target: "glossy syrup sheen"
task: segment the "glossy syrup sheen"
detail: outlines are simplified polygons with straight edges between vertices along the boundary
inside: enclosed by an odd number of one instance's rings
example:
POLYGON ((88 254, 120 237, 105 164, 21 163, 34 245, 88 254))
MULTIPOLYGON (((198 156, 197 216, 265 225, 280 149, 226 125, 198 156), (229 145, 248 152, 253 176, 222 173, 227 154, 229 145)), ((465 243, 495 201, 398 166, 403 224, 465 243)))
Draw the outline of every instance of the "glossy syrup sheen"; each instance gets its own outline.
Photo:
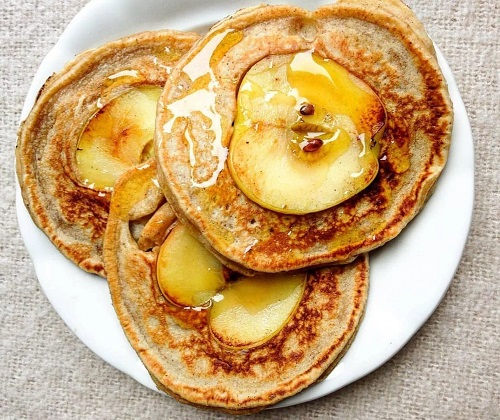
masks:
POLYGON ((378 170, 378 155, 379 149, 376 136, 381 136, 385 122, 385 111, 379 99, 369 87, 335 62, 322 58, 310 51, 290 55, 270 56, 253 66, 244 77, 239 89, 234 133, 230 143, 229 168, 237 185, 250 199, 267 208, 284 213, 301 214, 322 210, 346 200, 366 187, 374 178, 378 170), (304 114, 300 109, 305 105, 311 107, 311 111, 304 114), (312 142, 316 142, 320 146, 310 147, 312 142))
POLYGON ((120 187, 115 190, 113 198, 110 205, 110 213, 112 213, 121 220, 128 220, 133 207, 148 195, 148 190, 157 188, 158 182, 156 179, 156 165, 150 161, 138 166, 133 177, 122 177, 119 182, 121 183, 120 187))
POLYGON ((287 274, 261 275, 253 277, 247 277, 230 284, 218 295, 219 299, 215 300, 210 310, 210 322, 212 334, 224 345, 233 348, 250 348, 264 343, 279 333, 294 313, 302 298, 306 281, 306 274, 287 274))
POLYGON ((241 40, 242 36, 240 32, 229 29, 222 31, 216 32, 203 43, 192 58, 182 69, 183 76, 187 77, 190 88, 184 93, 182 84, 177 87, 177 99, 168 104, 166 108, 170 116, 163 129, 166 134, 171 134, 174 130, 177 123, 185 124, 184 137, 189 147, 189 160, 191 167, 191 173, 192 187, 204 188, 214 185, 218 176, 224 167, 227 156, 226 138, 227 134, 224 129, 227 117, 220 114, 217 109, 217 99, 219 83, 214 72, 215 67, 227 52, 231 48, 241 40), (208 160, 198 156, 195 151, 197 141, 196 137, 201 129, 203 137, 208 137, 211 147, 208 160), (199 175, 198 170, 207 164, 211 165, 209 174, 199 175), (196 124, 197 132, 193 129, 193 124, 196 124))
POLYGON ((369 120, 370 115, 375 120, 383 107, 375 94, 368 86, 337 63, 310 52, 303 52, 295 55, 287 68, 287 77, 291 86, 297 90, 297 94, 316 106, 315 120, 319 121, 337 116, 347 116, 352 120, 359 134, 365 133, 370 138, 373 127, 369 120))

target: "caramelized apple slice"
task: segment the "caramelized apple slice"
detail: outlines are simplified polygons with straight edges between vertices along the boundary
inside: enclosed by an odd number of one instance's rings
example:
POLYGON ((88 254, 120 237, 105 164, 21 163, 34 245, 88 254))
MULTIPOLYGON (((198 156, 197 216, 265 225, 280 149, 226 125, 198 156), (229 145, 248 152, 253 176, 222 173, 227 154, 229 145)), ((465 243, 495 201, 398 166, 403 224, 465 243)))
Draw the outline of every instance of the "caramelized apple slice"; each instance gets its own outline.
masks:
POLYGON ((160 289, 166 298, 176 305, 187 307, 197 307, 207 304, 217 291, 223 287, 225 283, 222 264, 194 238, 182 224, 178 223, 168 235, 161 247, 157 261, 157 276, 160 289))
POLYGON ((306 280, 306 274, 264 274, 253 277, 241 277, 235 281, 226 281, 222 264, 194 238, 182 224, 177 223, 161 246, 157 260, 157 276, 160 289, 165 297, 174 304, 183 307, 202 307, 209 308, 209 323, 213 336, 225 346, 233 348, 248 348, 260 345, 275 336, 289 320, 302 298, 306 280))
POLYGON ((90 119, 79 140, 76 153, 76 159, 79 179, 86 185, 97 190, 112 189, 117 178, 130 167, 151 157, 153 153, 153 141, 157 101, 161 92, 161 88, 156 86, 141 86, 128 91, 113 100, 104 106, 90 119))
POLYGON ((248 348, 262 344, 276 335, 288 321, 294 312, 302 297, 305 285, 306 274, 296 274, 260 275, 253 277, 245 277, 235 282, 231 283, 216 296, 210 309, 210 328, 215 338, 224 345, 233 348, 248 348))
POLYGON ((262 206, 281 213, 304 214, 323 210, 346 200, 359 192, 372 182, 378 171, 378 140, 382 135, 386 120, 385 110, 379 99, 369 87, 335 62, 321 58, 310 52, 303 52, 294 55, 270 56, 254 65, 247 73, 242 81, 238 94, 235 128, 230 144, 228 165, 232 176, 238 186, 249 198, 262 206))

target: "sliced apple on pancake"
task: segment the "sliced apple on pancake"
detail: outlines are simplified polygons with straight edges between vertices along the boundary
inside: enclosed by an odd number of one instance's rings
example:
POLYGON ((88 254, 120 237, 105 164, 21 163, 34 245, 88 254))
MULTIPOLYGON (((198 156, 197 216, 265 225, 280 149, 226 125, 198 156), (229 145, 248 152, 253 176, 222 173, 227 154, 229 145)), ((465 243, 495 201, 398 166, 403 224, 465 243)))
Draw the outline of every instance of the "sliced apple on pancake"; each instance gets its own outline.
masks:
POLYGON ((267 274, 250 277, 227 271, 191 234, 180 222, 161 224, 154 215, 161 203, 155 179, 156 169, 153 161, 146 167, 128 170, 118 181, 113 193, 105 239, 104 255, 113 305, 127 338, 159 388, 185 403, 240 414, 259 411, 301 391, 327 375, 346 351, 354 337, 363 313, 368 291, 368 257, 363 255, 350 264, 295 273, 267 274), (152 238, 153 246, 147 250, 141 249, 131 233, 131 219, 150 213, 149 221, 143 231, 152 238), (166 234, 155 235, 153 226, 166 234))
POLYGON ((199 243, 182 224, 177 223, 160 246, 157 261, 157 276, 159 287, 163 294, 172 304, 185 308, 206 308, 209 312, 210 330, 219 342, 231 348, 249 348, 262 344, 278 333, 291 316, 301 299, 304 288, 306 275, 302 273, 289 273, 248 277, 238 275, 236 280, 227 281, 222 263, 199 243))
POLYGON ((180 219, 206 247, 239 270, 274 273, 349 261, 358 255, 381 246, 398 235, 425 205, 446 162, 450 145, 453 111, 446 83, 435 57, 431 42, 411 10, 401 2, 391 0, 389 6, 363 0, 343 0, 312 11, 289 5, 256 7, 242 10, 216 24, 177 64, 163 92, 157 120, 156 141, 160 183, 167 199, 180 219))
POLYGON ((198 35, 166 30, 136 34, 82 53, 49 79, 41 90, 31 112, 21 126, 16 153, 16 169, 24 201, 33 220, 63 254, 84 270, 106 276, 102 258, 102 243, 108 214, 110 195, 116 178, 129 167, 146 160, 152 155, 157 100, 173 65, 192 46, 198 35))
POLYGON ((160 248, 157 263, 157 274, 159 286, 163 293, 172 303, 185 307, 198 307, 208 304, 213 297, 225 284, 222 264, 193 237, 182 224, 178 224, 169 234, 160 248))
POLYGON ((154 152, 153 141, 157 102, 163 87, 146 85, 133 88, 107 103, 92 116, 84 130, 78 142, 76 152, 77 176, 87 187, 98 190, 111 190, 118 177, 129 168, 152 157, 154 152))
POLYGON ((305 214, 327 209, 350 198, 367 187, 378 173, 378 140, 382 137, 386 119, 384 108, 376 94, 361 81, 334 62, 307 51, 291 55, 266 57, 253 66, 244 76, 237 95, 237 112, 229 148, 228 166, 232 176, 239 188, 246 196, 264 207, 278 212, 294 214, 305 214))
POLYGON ((215 338, 222 344, 231 348, 246 349, 260 345, 271 339, 280 332, 293 315, 302 298, 306 282, 307 275, 303 273, 284 273, 282 274, 266 274, 241 278, 229 284, 214 296, 209 317, 210 329, 215 338))

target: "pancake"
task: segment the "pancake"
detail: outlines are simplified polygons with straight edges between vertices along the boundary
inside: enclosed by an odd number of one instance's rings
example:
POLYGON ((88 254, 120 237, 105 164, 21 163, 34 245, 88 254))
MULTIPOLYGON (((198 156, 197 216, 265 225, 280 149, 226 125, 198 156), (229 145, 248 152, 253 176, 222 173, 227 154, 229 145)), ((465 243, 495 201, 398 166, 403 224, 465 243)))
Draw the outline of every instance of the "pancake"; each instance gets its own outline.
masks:
POLYGON ((150 225, 155 225, 162 233, 171 220, 166 220, 164 225, 158 222, 156 210, 163 203, 158 197, 154 161, 140 168, 127 171, 119 180, 113 193, 105 239, 105 261, 113 304, 126 336, 159 388, 184 403, 239 414, 257 411, 293 395, 326 376, 346 351, 354 337, 363 313, 368 290, 368 257, 364 255, 349 265, 318 269, 309 272, 302 298, 293 314, 279 332, 266 342, 254 347, 243 349, 228 348, 215 339, 209 328, 209 308, 195 310, 174 305, 162 296, 156 276, 156 262, 164 234, 156 235, 150 225), (151 238, 156 245, 149 249, 141 249, 130 230, 130 221, 144 216, 151 212, 150 223, 143 229, 142 236, 151 238))
MULTIPOLYGON (((40 91, 35 104, 26 120, 21 124, 16 152, 16 168, 24 202, 34 222, 64 255, 84 270, 105 277, 105 271, 102 259, 102 244, 108 213, 109 203, 112 187, 101 188, 91 184, 80 174, 76 154, 81 149, 79 142, 89 123, 96 119, 100 111, 107 112, 118 99, 138 89, 156 87, 161 91, 172 66, 191 46, 197 38, 196 34, 171 31, 140 33, 108 43, 100 47, 80 54, 59 72, 50 77, 40 91)), ((113 153, 120 153, 119 142, 126 138, 126 130, 111 137, 113 153)), ((111 157, 104 165, 104 172, 113 165, 111 157)), ((154 113, 152 124, 154 129, 154 113)))
POLYGON ((344 4, 348 6, 362 7, 367 13, 376 13, 377 11, 384 10, 384 12, 392 17, 392 19, 397 20, 402 26, 406 25, 406 29, 414 32, 425 48, 435 56, 435 51, 433 43, 429 37, 422 23, 411 9, 400 0, 337 0, 336 4, 344 4))
POLYGON ((232 264, 242 271, 277 272, 351 261, 356 256, 379 247, 396 236, 420 211, 429 197, 446 162, 450 143, 453 114, 447 86, 436 60, 431 43, 418 20, 407 7, 394 1, 381 7, 370 6, 371 2, 344 0, 311 12, 292 6, 262 6, 242 10, 218 23, 178 62, 160 100, 156 131, 156 154, 158 159, 159 179, 167 199, 181 221, 190 227, 202 242, 228 264, 232 264), (282 57, 312 50, 321 57, 334 61, 371 88, 383 104, 387 117, 384 135, 379 139, 378 174, 370 185, 346 201, 325 210, 304 214, 287 214, 266 208, 252 200, 238 187, 229 170, 227 159, 237 108, 237 92, 242 79, 253 66, 271 57, 282 57))

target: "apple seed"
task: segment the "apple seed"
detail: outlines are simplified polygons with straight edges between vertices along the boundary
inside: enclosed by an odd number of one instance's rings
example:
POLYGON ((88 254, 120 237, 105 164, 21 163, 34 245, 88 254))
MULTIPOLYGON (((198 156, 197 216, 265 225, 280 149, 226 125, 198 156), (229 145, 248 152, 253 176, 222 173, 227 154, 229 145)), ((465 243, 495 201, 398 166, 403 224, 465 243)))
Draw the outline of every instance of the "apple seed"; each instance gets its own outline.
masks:
POLYGON ((301 106, 299 111, 301 115, 308 116, 313 115, 315 111, 314 105, 307 103, 303 103, 301 106))
POLYGON ((317 138, 312 138, 314 139, 307 139, 307 143, 303 148, 302 150, 305 152, 312 152, 316 151, 323 145, 323 141, 321 139, 317 138))

